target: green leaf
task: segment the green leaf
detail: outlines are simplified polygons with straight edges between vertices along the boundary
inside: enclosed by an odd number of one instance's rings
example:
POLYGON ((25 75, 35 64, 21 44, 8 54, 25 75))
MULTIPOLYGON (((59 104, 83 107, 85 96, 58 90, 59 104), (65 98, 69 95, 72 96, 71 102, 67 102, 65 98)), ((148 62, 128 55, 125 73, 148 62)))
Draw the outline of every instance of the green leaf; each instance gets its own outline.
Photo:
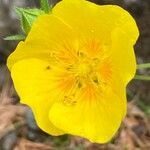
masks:
POLYGON ((18 41, 25 40, 25 35, 13 35, 9 36, 8 35, 5 39, 4 37, 4 40, 13 41, 11 40, 18 41))
POLYGON ((135 75, 134 79, 139 80, 141 80, 150 81, 150 76, 140 75, 135 75))
POLYGON ((43 13, 45 12, 39 9, 28 9, 20 8, 16 8, 16 11, 20 18, 22 28, 25 33, 28 34, 32 26, 32 25, 37 18, 39 16, 46 13, 43 13))
POLYGON ((139 64, 137 65, 137 69, 146 69, 150 68, 150 63, 145 63, 143 64, 139 64))
POLYGON ((50 13, 48 12, 52 9, 51 8, 49 4, 48 0, 40 0, 41 7, 41 11, 42 10, 46 13, 50 13))

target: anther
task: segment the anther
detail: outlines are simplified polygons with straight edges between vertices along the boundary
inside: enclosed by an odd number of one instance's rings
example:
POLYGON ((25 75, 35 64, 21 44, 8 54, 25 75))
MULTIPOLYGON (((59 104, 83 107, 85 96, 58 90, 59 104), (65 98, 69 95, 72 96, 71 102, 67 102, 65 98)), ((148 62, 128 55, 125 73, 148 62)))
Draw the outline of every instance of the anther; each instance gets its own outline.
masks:
POLYGON ((99 81, 97 76, 94 76, 92 79, 95 84, 99 84, 99 81))
POLYGON ((47 65, 46 70, 50 70, 50 66, 48 66, 47 65))
POLYGON ((78 51, 77 54, 79 57, 84 57, 86 55, 82 52, 78 51))
POLYGON ((64 100, 63 101, 64 105, 68 106, 72 106, 76 104, 77 103, 76 99, 75 101, 73 96, 69 97, 70 96, 64 96, 64 100))
POLYGON ((78 84, 78 88, 81 88, 82 87, 82 83, 80 81, 78 84))
POLYGON ((73 65, 69 65, 66 69, 66 70, 71 71, 73 69, 73 65))

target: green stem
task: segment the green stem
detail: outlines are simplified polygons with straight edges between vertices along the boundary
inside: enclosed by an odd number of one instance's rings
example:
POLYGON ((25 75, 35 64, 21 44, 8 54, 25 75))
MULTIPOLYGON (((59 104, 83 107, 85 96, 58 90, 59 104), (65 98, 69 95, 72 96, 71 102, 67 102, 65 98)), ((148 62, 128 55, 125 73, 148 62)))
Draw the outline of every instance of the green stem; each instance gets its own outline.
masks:
POLYGON ((49 1, 47 0, 40 0, 41 8, 45 13, 49 13, 50 9, 49 1))
POLYGON ((141 80, 150 81, 150 76, 139 75, 135 75, 134 79, 141 80))
POLYGON ((143 68, 147 69, 145 68, 150 68, 150 63, 146 63, 142 64, 138 64, 137 66, 137 69, 145 69, 143 68))

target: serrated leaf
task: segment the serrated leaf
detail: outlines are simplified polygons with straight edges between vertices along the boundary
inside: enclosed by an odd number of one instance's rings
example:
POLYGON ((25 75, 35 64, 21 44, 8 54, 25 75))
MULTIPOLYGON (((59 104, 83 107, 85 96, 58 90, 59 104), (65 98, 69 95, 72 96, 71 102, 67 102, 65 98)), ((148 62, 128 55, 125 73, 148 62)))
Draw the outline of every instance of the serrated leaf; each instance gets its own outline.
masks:
POLYGON ((39 9, 28 9, 20 8, 16 8, 16 11, 20 18, 22 28, 25 33, 28 34, 31 28, 33 23, 37 18, 39 16, 43 14, 45 14, 45 12, 39 9))
POLYGON ((25 35, 13 35, 9 36, 7 36, 7 37, 3 39, 5 40, 12 41, 13 40, 18 41, 25 40, 26 36, 25 38, 25 35))
POLYGON ((50 13, 48 12, 52 9, 51 8, 49 4, 48 0, 40 0, 41 8, 45 13, 50 13))

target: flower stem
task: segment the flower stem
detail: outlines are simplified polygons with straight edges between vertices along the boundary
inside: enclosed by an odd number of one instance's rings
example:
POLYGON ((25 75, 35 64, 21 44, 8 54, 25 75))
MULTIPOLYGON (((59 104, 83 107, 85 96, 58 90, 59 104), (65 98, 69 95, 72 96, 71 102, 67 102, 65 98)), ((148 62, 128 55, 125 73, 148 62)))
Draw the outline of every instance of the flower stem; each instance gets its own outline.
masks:
POLYGON ((139 64, 137 65, 137 69, 143 69, 150 68, 150 63, 145 63, 143 64, 139 64))
POLYGON ((134 79, 139 80, 141 80, 150 81, 150 76, 139 75, 135 75, 134 79))
POLYGON ((50 6, 48 0, 40 0, 41 8, 45 13, 49 13, 50 9, 50 6))

